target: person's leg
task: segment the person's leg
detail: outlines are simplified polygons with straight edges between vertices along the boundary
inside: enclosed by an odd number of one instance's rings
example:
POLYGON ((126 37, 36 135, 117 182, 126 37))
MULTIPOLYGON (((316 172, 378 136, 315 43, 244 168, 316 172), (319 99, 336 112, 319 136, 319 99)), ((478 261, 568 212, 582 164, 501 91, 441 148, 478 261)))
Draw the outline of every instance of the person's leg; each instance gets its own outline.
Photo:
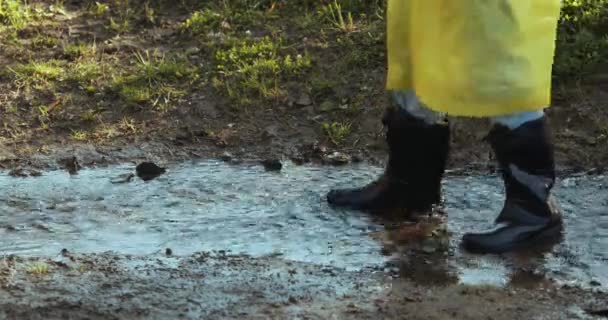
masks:
POLYGON ((550 236, 558 236, 561 232, 561 217, 556 206, 551 201, 551 193, 555 180, 554 149, 549 126, 546 117, 542 111, 521 113, 509 116, 492 118, 494 125, 489 135, 489 141, 498 161, 505 184, 506 198, 503 208, 496 220, 496 227, 485 232, 464 234, 463 243, 464 248, 470 251, 480 253, 501 253, 522 246, 533 244, 541 237, 550 236))
POLYGON ((424 107, 411 91, 394 92, 394 98, 398 107, 388 107, 383 119, 383 123, 386 128, 386 139, 389 149, 389 158, 384 174, 377 180, 361 188, 334 190, 330 191, 327 197, 328 202, 335 206, 370 211, 381 214, 394 209, 417 210, 425 210, 440 202, 441 198, 440 185, 448 155, 450 134, 448 125, 439 123, 443 116, 424 107))

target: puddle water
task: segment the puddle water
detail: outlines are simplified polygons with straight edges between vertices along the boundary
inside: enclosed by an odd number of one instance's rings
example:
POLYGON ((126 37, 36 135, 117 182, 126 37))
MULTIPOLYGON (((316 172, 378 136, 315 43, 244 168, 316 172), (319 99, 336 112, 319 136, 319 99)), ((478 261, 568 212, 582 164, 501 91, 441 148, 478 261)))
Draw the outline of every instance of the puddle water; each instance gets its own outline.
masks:
MULTIPOLYGON (((285 165, 281 173, 265 172, 261 166, 231 166, 220 162, 207 161, 183 163, 170 168, 168 174, 147 183, 135 178, 131 183, 117 184, 111 181, 121 174, 133 172, 133 165, 83 170, 73 177, 63 171, 52 171, 35 178, 14 178, 0 172, 0 185, 4 186, 0 199, 0 250, 4 255, 41 256, 56 255, 62 248, 85 253, 112 251, 128 254, 153 254, 171 248, 175 255, 185 255, 200 251, 225 251, 235 254, 243 253, 254 256, 279 255, 285 259, 356 270, 381 267, 390 259, 382 254, 382 245, 370 235, 383 229, 363 214, 329 209, 324 200, 324 194, 332 187, 364 184, 381 172, 380 168, 361 165, 341 168, 285 165)), ((560 180, 556 192, 566 220, 566 234, 564 242, 543 255, 525 259, 524 266, 560 280, 604 288, 608 287, 608 177, 580 176, 560 180)), ((457 248, 460 236, 466 231, 489 226, 502 205, 502 181, 496 176, 447 177, 444 188, 449 229, 452 234, 452 254, 447 258, 450 272, 455 273, 461 282, 503 285, 529 278, 526 274, 512 274, 511 270, 522 270, 519 258, 492 257, 466 255, 457 248)))

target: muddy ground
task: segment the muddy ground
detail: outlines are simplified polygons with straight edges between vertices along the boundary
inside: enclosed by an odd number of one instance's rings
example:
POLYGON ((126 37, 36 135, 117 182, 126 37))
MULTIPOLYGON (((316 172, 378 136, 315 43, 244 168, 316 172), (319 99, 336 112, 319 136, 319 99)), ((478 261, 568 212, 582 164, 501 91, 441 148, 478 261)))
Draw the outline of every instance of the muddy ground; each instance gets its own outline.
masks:
MULTIPOLYGON (((183 1, 179 4, 116 0, 107 2, 69 1, 63 4, 33 1, 30 16, 18 19, 5 14, 12 23, 0 31, 0 63, 5 69, 0 74, 0 117, 3 123, 0 133, 0 164, 7 169, 22 165, 40 167, 57 166, 56 161, 75 154, 84 164, 150 159, 171 160, 219 157, 226 153, 243 158, 289 158, 299 161, 319 161, 335 151, 376 163, 386 159, 380 116, 390 100, 383 88, 385 72, 383 7, 377 1, 346 7, 355 16, 351 28, 336 26, 326 6, 275 1, 244 5, 235 0, 217 4, 201 4, 195 1, 183 1), (278 71, 269 73, 251 61, 251 54, 267 58, 264 63, 277 64, 278 71), (295 67, 283 62, 297 56, 295 67)), ((606 68, 599 66, 577 78, 556 76, 553 93, 553 105, 549 112, 556 138, 558 165, 579 171, 603 169, 608 158, 608 126, 606 68)), ((451 168, 473 167, 483 169, 492 164, 487 144, 482 141, 490 126, 483 120, 453 119, 451 168)))
MULTIPOLYGON (((244 160, 276 159, 341 165, 351 161, 382 165, 386 154, 380 118, 389 100, 382 86, 384 79, 383 30, 372 9, 365 8, 355 14, 355 29, 345 32, 320 16, 315 6, 291 7, 285 2, 252 10, 255 19, 232 6, 201 5, 191 1, 146 4, 140 1, 111 1, 105 2, 69 1, 62 6, 55 2, 33 1, 40 8, 25 25, 0 28, 0 65, 6 68, 0 72, 0 167, 3 175, 26 181, 59 169, 76 173, 81 169, 152 161, 171 168, 187 160, 220 158, 235 163, 244 160), (286 56, 311 55, 311 65, 296 73, 282 72, 270 75, 270 83, 279 83, 276 88, 259 88, 233 93, 229 84, 268 78, 231 78, 218 69, 218 48, 228 50, 240 41, 256 43, 266 35, 281 46, 271 56, 281 62, 286 56), (163 62, 151 58, 152 72, 135 56, 147 51, 154 57, 164 55, 178 61, 177 72, 165 72, 163 62), (209 25, 204 30, 184 29, 184 24, 195 10, 209 9, 209 25), (145 74, 145 80, 129 78, 145 74), (167 83, 156 76, 172 78, 167 83)), ((452 274, 441 272, 425 276, 430 264, 441 270, 449 261, 450 252, 402 253, 396 268, 384 265, 357 270, 281 258, 273 255, 252 256, 203 250, 181 254, 179 248, 156 248, 157 253, 132 254, 104 248, 103 243, 93 250, 44 251, 38 254, 11 253, 0 261, 0 318, 13 319, 232 319, 236 318, 367 319, 584 319, 592 317, 586 310, 604 310, 608 307, 606 290, 592 281, 566 283, 545 278, 525 268, 515 268, 507 285, 462 283, 452 274)), ((608 160, 608 95, 605 68, 598 68, 594 74, 577 79, 555 78, 553 106, 547 111, 554 128, 560 177, 565 180, 572 173, 602 174, 608 160)), ((453 148, 449 169, 461 176, 490 173, 495 164, 483 139, 490 126, 483 120, 453 119, 453 148)), ((12 228, 5 220, 0 235, 31 231, 12 228)), ((10 209, 23 198, 0 199, 10 209)), ((22 216, 37 217, 38 209, 33 206, 22 216)), ((39 223, 27 225, 39 231, 49 227, 39 223)), ((5 251, 15 251, 14 243, 2 243, 5 251)))
POLYGON ((272 319, 512 319, 591 319, 580 307, 594 308, 605 307, 606 294, 586 292, 573 288, 557 288, 549 283, 532 289, 521 287, 499 288, 488 286, 442 285, 421 285, 378 270, 356 272, 295 262, 288 262, 275 258, 253 258, 238 256, 225 256, 215 253, 201 253, 186 257, 146 256, 119 256, 111 254, 79 255, 67 252, 47 261, 50 274, 34 275, 21 271, 29 261, 17 258, 7 258, 2 262, 1 279, 3 288, 0 292, 0 317, 7 319, 272 319))

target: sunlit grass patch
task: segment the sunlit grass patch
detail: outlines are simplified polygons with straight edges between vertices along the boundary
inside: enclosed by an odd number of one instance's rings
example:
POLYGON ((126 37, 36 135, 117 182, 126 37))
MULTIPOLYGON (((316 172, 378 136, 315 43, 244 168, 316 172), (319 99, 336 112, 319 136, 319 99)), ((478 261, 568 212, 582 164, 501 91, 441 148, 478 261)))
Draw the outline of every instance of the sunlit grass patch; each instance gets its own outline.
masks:
POLYGON ((222 90, 241 104, 248 105, 254 100, 260 98, 265 99, 282 97, 285 93, 281 87, 281 83, 286 80, 302 74, 311 67, 311 60, 307 53, 299 54, 290 53, 283 47, 281 39, 273 39, 269 37, 256 40, 243 39, 237 40, 228 48, 217 50, 215 55, 216 67, 216 76, 213 81, 216 88, 222 90))
POLYGON ((335 145, 339 146, 348 136, 350 132, 351 128, 351 124, 347 123, 339 122, 332 122, 330 123, 326 122, 321 125, 324 130, 329 138, 335 145))
POLYGON ((31 8, 22 0, 0 0, 0 31, 3 27, 8 28, 12 28, 18 30, 25 28, 33 16, 31 8))
POLYGON ((31 274, 38 275, 45 275, 50 273, 48 264, 42 262, 33 264, 29 265, 26 267, 26 271, 31 274))
POLYGON ((184 95, 186 91, 186 87, 192 84, 200 77, 197 68, 191 65, 187 60, 177 57, 173 57, 169 58, 163 55, 150 54, 150 52, 144 52, 135 54, 135 65, 129 68, 128 72, 114 76, 113 82, 113 86, 123 100, 129 104, 134 105, 151 105, 157 107, 163 108, 176 98, 184 95))
POLYGON ((32 61, 26 64, 18 65, 11 69, 15 76, 15 82, 20 87, 33 85, 38 88, 44 87, 49 85, 54 81, 58 81, 63 80, 66 74, 65 64, 59 60, 50 60, 46 61, 32 61))

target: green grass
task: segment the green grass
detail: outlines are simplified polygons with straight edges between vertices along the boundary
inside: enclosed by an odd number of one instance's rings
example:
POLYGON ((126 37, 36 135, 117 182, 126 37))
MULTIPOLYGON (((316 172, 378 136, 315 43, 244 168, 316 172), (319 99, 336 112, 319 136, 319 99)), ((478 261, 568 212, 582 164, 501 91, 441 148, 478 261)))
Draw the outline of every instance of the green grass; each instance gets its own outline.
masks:
POLYGON ((175 98, 183 96, 185 93, 184 88, 194 83, 199 77, 198 69, 182 58, 176 56, 169 58, 163 55, 159 56, 146 51, 146 52, 135 54, 135 64, 129 69, 127 73, 114 76, 113 86, 123 100, 130 105, 151 105, 157 107, 163 108, 170 104, 175 98))
POLYGON ((77 43, 70 43, 66 44, 63 48, 63 52, 64 56, 68 59, 74 60, 80 58, 85 58, 94 56, 97 52, 97 48, 96 44, 90 44, 79 42, 77 43))
POLYGON ((112 16, 110 19, 109 25, 110 29, 114 31, 118 34, 123 34, 128 32, 131 31, 131 25, 130 20, 126 19, 127 18, 117 19, 115 20, 112 16))
POLYGON ((32 19, 32 12, 30 7, 25 4, 23 0, 0 0, 0 31, 4 27, 10 28, 18 30, 25 28, 30 20, 32 19))
POLYGON ((190 17, 183 22, 180 27, 181 31, 193 35, 204 35, 221 31, 228 34, 241 33, 255 27, 270 26, 269 22, 280 17, 274 9, 278 1, 272 1, 264 0, 260 1, 246 0, 222 0, 218 1, 208 2, 205 7, 193 12, 190 17))
POLYGON ((70 135, 71 138, 76 141, 86 141, 88 137, 88 135, 86 132, 79 130, 74 130, 70 135))
POLYGON ((89 13, 94 16, 102 16, 109 12, 110 8, 108 4, 104 3, 96 2, 95 3, 91 5, 89 9, 89 13))
POLYGON ((32 45, 37 49, 45 49, 52 48, 56 47, 59 43, 59 39, 46 35, 42 34, 38 34, 33 40, 32 45))
POLYGON ((208 9, 198 11, 194 12, 191 16, 182 23, 181 29, 193 35, 203 35, 207 33, 220 27, 222 20, 222 16, 219 12, 208 9))
MULTIPOLYGON (((260 107, 286 105, 306 91, 311 97, 315 111, 331 115, 328 119, 347 119, 358 114, 382 91, 381 74, 385 67, 385 0, 307 0, 291 1, 269 0, 227 0, 209 1, 181 0, 177 2, 134 0, 90 1, 70 13, 57 1, 0 0, 0 39, 3 61, 9 61, 5 71, 0 71, 0 77, 12 82, 13 96, 29 94, 28 100, 34 110, 38 105, 47 105, 57 98, 71 93, 84 109, 74 111, 78 119, 89 122, 103 117, 83 111, 98 107, 120 106, 151 107, 162 110, 179 104, 193 92, 206 89, 209 83, 216 89, 215 93, 230 102, 230 106, 260 107), (117 46, 107 50, 106 41, 137 38, 142 48, 163 48, 163 55, 148 51, 132 53, 130 48, 117 46), (79 23, 75 38, 46 31, 59 27, 67 29, 74 23, 79 23), (143 32, 153 28, 163 29, 161 37, 153 41, 143 32), (80 16, 93 23, 91 29, 81 25, 80 16), (40 90, 32 93, 21 88, 40 90)), ((608 65, 608 1, 590 0, 565 0, 560 22, 554 68, 555 79, 568 87, 572 80, 578 81, 608 65)), ((348 123, 330 122, 323 124, 323 130, 335 144, 343 143, 350 130, 348 123)), ((5 105, 20 105, 16 101, 7 101, 5 105)))
POLYGON ((98 79, 103 76, 102 63, 94 60, 84 61, 73 64, 69 72, 69 78, 75 80, 81 84, 85 86, 94 83, 98 79))
POLYGON ((554 67, 556 76, 563 78, 583 78, 586 74, 593 73, 600 66, 605 66, 608 59, 608 26, 608 1, 598 0, 564 0, 558 32, 557 47, 554 67))
POLYGON ((334 122, 328 123, 326 122, 321 125, 330 140, 337 146, 341 145, 348 136, 350 132, 351 128, 351 124, 342 122, 334 122))
POLYGON ((217 50, 215 54, 216 76, 213 81, 216 88, 222 90, 241 105, 249 105, 256 100, 281 99, 286 93, 282 86, 284 81, 301 75, 311 68, 311 59, 306 52, 300 54, 286 48, 283 44, 281 39, 275 39, 268 37, 260 39, 243 39, 235 40, 229 48, 217 50))
POLYGON ((48 264, 47 264, 43 262, 39 262, 41 263, 36 263, 28 266, 26 267, 26 271, 31 274, 38 275, 45 275, 50 273, 48 264))
POLYGON ((334 0, 334 1, 321 8, 321 14, 326 16, 327 20, 338 30, 347 33, 349 33, 358 30, 354 22, 353 17, 351 12, 344 12, 341 4, 338 0, 334 0))
POLYGON ((32 85, 40 88, 48 86, 53 82, 62 80, 65 76, 65 70, 64 63, 59 60, 50 60, 46 61, 32 61, 26 64, 18 65, 11 70, 14 72, 16 83, 20 86, 28 86, 32 85))

